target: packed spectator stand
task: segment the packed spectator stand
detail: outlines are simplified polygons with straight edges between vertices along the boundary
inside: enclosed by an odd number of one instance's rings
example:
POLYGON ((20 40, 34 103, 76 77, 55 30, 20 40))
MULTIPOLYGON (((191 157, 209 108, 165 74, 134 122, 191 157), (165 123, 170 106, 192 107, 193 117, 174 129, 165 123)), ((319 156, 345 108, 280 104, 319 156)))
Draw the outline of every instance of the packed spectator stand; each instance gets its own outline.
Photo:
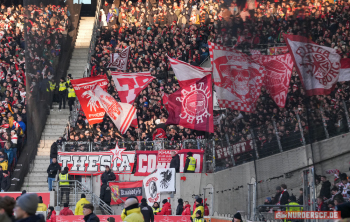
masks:
MULTIPOLYGON (((1 84, 0 89, 1 103, 0 108, 1 112, 0 158, 0 166, 2 170, 8 177, 4 177, 2 173, 0 180, 6 180, 10 175, 14 168, 27 140, 26 136, 27 128, 27 111, 28 99, 35 98, 39 101, 43 101, 43 96, 53 95, 55 88, 50 88, 54 81, 62 44, 65 40, 68 28, 67 23, 69 13, 68 8, 63 5, 46 5, 40 4, 23 6, 23 1, 5 1, 0 7, 0 55, 1 71, 0 69, 1 84), (26 31, 26 40, 24 35, 26 31)), ((6 187, 2 182, 1 190, 8 190, 10 186, 9 182, 6 187)))
MULTIPOLYGON (((72 124, 66 138, 69 145, 65 151, 91 151, 110 150, 118 142, 120 147, 125 147, 129 150, 135 150, 199 148, 221 150, 224 158, 216 160, 217 170, 294 148, 348 132, 349 128, 349 87, 347 82, 339 82, 333 92, 327 96, 306 97, 302 84, 294 66, 287 97, 285 108, 279 108, 269 95, 268 91, 263 86, 256 110, 253 114, 227 109, 214 111, 216 125, 214 134, 210 134, 178 126, 165 126, 167 112, 162 101, 163 93, 171 94, 177 90, 179 86, 167 59, 167 55, 197 66, 208 59, 208 41, 234 47, 248 53, 250 49, 257 50, 263 54, 269 54, 268 47, 285 46, 282 33, 306 36, 319 44, 335 48, 343 58, 348 56, 349 28, 349 3, 343 1, 331 2, 327 1, 315 3, 308 2, 286 1, 272 3, 268 1, 249 2, 245 4, 223 1, 187 1, 173 2, 169 0, 164 2, 143 1, 133 2, 105 1, 100 12, 100 34, 97 38, 94 54, 91 58, 91 76, 106 75, 111 79, 107 91, 119 101, 118 93, 110 76, 110 71, 122 71, 108 68, 111 53, 120 52, 128 46, 131 46, 127 72, 150 71, 156 78, 140 95, 135 101, 134 105, 137 109, 138 129, 130 128, 125 135, 121 135, 106 115, 103 123, 92 126, 87 124, 84 113, 80 111, 75 124, 72 124), (250 143, 252 148, 247 152, 235 155, 232 146, 242 142, 250 143), (158 127, 166 130, 167 138, 158 143, 153 133, 158 127)), ((213 155, 210 150, 207 155, 213 155)))

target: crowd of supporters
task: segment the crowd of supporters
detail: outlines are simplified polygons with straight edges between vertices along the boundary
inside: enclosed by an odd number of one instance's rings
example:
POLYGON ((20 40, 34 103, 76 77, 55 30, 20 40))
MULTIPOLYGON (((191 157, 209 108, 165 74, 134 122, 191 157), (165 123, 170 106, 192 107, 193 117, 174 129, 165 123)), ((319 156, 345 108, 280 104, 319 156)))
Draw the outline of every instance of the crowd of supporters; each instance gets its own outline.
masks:
POLYGON ((44 91, 46 95, 50 90, 50 85, 49 80, 54 80, 55 72, 58 63, 61 47, 67 33, 67 21, 69 13, 67 8, 63 5, 50 5, 44 6, 43 4, 22 6, 23 2, 13 1, 2 1, 0 8, 0 93, 1 100, 0 109, 0 169, 6 174, 0 173, 1 190, 8 190, 10 183, 6 185, 7 177, 9 171, 13 170, 19 155, 26 141, 27 117, 27 104, 30 97, 39 97, 44 91), (26 80, 26 75, 29 76, 30 83, 26 80), (26 88, 31 90, 27 93, 26 88), (25 40, 24 32, 27 35, 25 40))
MULTIPOLYGON (((346 173, 342 173, 337 170, 334 172, 334 176, 328 176, 330 180, 324 174, 323 176, 317 175, 315 180, 316 182, 315 190, 317 199, 316 206, 318 211, 341 211, 341 218, 346 218, 350 217, 349 207, 350 205, 350 180, 346 173)), ((265 206, 260 208, 258 212, 272 212, 278 208, 269 207, 268 205, 284 205, 282 208, 287 211, 305 211, 304 207, 293 207, 293 205, 309 205, 311 198, 303 188, 298 189, 297 193, 288 193, 293 190, 288 190, 287 185, 283 184, 276 187, 276 192, 271 197, 267 197, 264 202, 265 206), (289 205, 292 208, 285 207, 285 205, 289 205)))
MULTIPOLYGON (((117 142, 149 141, 155 140, 154 135, 158 128, 163 128, 166 133, 166 139, 173 144, 182 144, 174 148, 189 148, 181 142, 189 139, 208 138, 216 141, 215 146, 226 146, 254 138, 258 152, 249 151, 235 159, 239 162, 247 161, 257 154, 261 157, 280 152, 280 146, 284 151, 307 143, 317 141, 349 131, 346 115, 349 105, 349 84, 345 82, 338 83, 334 91, 329 96, 320 96, 306 97, 299 77, 294 66, 287 97, 285 108, 279 108, 269 95, 268 91, 263 86, 255 113, 246 113, 228 109, 213 112, 215 116, 220 118, 212 135, 179 126, 165 126, 167 112, 161 99, 164 93, 171 94, 180 88, 165 55, 199 66, 208 56, 208 41, 235 47, 240 50, 257 49, 263 52, 270 46, 283 46, 284 40, 281 33, 286 33, 305 36, 319 44, 336 48, 342 57, 347 57, 349 52, 350 4, 344 1, 321 1, 313 3, 308 1, 249 1, 245 3, 226 1, 195 1, 191 0, 183 1, 123 1, 104 1, 100 14, 101 33, 97 39, 95 52, 91 59, 91 76, 109 75, 110 53, 119 52, 128 46, 131 48, 127 72, 150 71, 156 78, 140 95, 135 101, 134 105, 137 109, 139 128, 130 130, 122 136, 109 118, 105 117, 104 122, 93 126, 88 125, 83 115, 78 118, 75 128, 71 128, 68 140, 96 142, 104 150, 114 146, 102 145, 117 142)), ((114 84, 111 80, 107 91, 120 101, 114 84)), ((231 165, 233 160, 227 159, 225 165, 231 165)), ((136 145, 131 148, 143 149, 136 145)))

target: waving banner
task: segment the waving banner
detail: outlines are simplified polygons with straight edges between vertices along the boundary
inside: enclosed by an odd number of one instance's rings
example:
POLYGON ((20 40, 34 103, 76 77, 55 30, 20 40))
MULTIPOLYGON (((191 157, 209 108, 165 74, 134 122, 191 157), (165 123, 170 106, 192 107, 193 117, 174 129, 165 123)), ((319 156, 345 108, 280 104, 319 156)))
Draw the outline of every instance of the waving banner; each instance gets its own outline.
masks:
POLYGON ((228 157, 231 157, 231 153, 235 158, 235 156, 243 153, 248 152, 253 150, 253 147, 252 140, 248 140, 246 141, 237 143, 233 145, 231 145, 227 147, 216 146, 215 150, 216 152, 216 159, 224 159, 228 157))
POLYGON ((340 70, 338 82, 349 81, 350 81, 350 58, 343 58, 340 60, 341 64, 341 68, 340 70))
POLYGON ((130 46, 129 46, 122 51, 123 52, 117 53, 112 53, 110 56, 110 63, 108 67, 111 68, 115 68, 121 70, 126 70, 127 66, 127 63, 129 55, 130 50, 130 46))
POLYGON ((105 166, 107 165, 111 168, 114 173, 121 174, 131 174, 134 166, 135 158, 135 152, 131 151, 123 151, 126 150, 117 148, 112 150, 104 152, 58 152, 58 162, 62 168, 62 169, 67 166, 69 170, 69 174, 74 175, 97 175, 102 174, 105 170, 105 166))
POLYGON ((113 122, 117 127, 122 134, 125 134, 131 124, 135 127, 137 126, 136 111, 136 110, 132 105, 124 103, 118 103, 111 95, 106 92, 100 87, 97 84, 93 90, 93 95, 94 93, 95 97, 99 99, 99 102, 113 122))
POLYGON ((106 76, 96 76, 98 77, 93 77, 78 79, 71 79, 71 83, 74 89, 76 95, 82 108, 89 123, 91 125, 102 122, 105 114, 105 110, 104 109, 99 102, 99 99, 95 97, 95 96, 91 90, 96 84, 100 86, 102 90, 107 91, 108 80, 106 76))
POLYGON ((256 104, 260 94, 263 81, 265 77, 266 71, 264 67, 254 61, 247 55, 231 48, 225 47, 214 43, 208 42, 212 67, 213 69, 213 77, 215 89, 217 94, 218 102, 221 108, 230 108, 241 111, 248 112, 254 112, 256 108, 256 104))
POLYGON ((116 88, 118 92, 118 95, 120 99, 123 103, 133 104, 135 100, 139 95, 141 91, 145 89, 152 81, 156 77, 151 76, 150 72, 130 73, 115 72, 111 72, 112 78, 114 82, 116 88))
POLYGON ((285 54, 281 55, 277 55, 273 56, 265 55, 253 55, 252 58, 254 61, 265 67, 266 71, 266 76, 264 80, 264 84, 267 90, 272 98, 278 106, 284 108, 287 97, 288 89, 291 77, 293 66, 294 65, 290 54, 285 54))
POLYGON ((159 190, 157 186, 157 180, 158 182, 157 174, 153 173, 155 174, 151 174, 145 178, 144 178, 143 182, 143 186, 145 191, 145 195, 148 203, 151 207, 154 203, 155 202, 160 202, 160 194, 159 190))
MULTIPOLYGON (((136 169, 135 176, 146 176, 153 172, 153 171, 157 169, 168 168, 170 167, 170 159, 168 159, 168 162, 162 161, 163 162, 158 161, 158 156, 160 151, 136 151, 137 163, 136 169)), ((193 149, 185 149, 181 150, 176 150, 177 154, 179 154, 180 158, 180 172, 183 172, 186 161, 186 156, 187 152, 192 152, 193 156, 196 160, 196 168, 195 172, 197 173, 201 173, 203 168, 203 158, 204 152, 203 150, 193 149)), ((159 154, 164 156, 164 153, 159 154)), ((170 152, 172 150, 169 150, 169 154, 170 152)), ((165 158, 161 159, 165 160, 165 158)))
POLYGON ((140 180, 142 181, 130 182, 109 182, 108 184, 111 189, 111 205, 117 205, 122 203, 126 201, 126 199, 130 196, 136 196, 139 201, 140 202, 142 198, 142 182, 144 181, 140 180))
POLYGON ((301 81, 305 90, 306 95, 310 96, 315 95, 327 95, 331 93, 335 87, 339 77, 339 72, 341 67, 340 60, 340 56, 335 49, 329 47, 318 45, 307 38, 302 36, 284 34, 287 44, 289 51, 291 54, 293 59, 301 81))
POLYGON ((184 126, 184 127, 196 130, 202 131, 206 131, 212 133, 214 132, 213 119, 213 105, 212 90, 211 75, 204 76, 205 77, 194 82, 190 85, 186 85, 182 87, 174 93, 170 95, 168 99, 168 103, 166 107, 168 111, 169 115, 166 124, 169 125, 171 124, 184 126))
POLYGON ((157 174, 157 178, 159 178, 159 181, 158 179, 157 183, 158 192, 170 192, 175 191, 175 177, 176 173, 175 168, 164 168, 162 169, 158 169, 156 173, 157 174))

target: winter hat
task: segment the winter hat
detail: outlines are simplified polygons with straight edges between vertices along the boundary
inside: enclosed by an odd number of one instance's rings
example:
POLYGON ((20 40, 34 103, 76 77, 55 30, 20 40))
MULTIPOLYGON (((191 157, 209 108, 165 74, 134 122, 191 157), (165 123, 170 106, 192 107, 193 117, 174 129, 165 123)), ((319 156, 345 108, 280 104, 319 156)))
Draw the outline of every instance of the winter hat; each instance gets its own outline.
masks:
POLYGON ((54 211, 54 207, 52 206, 51 206, 48 208, 52 211, 50 212, 54 211))
POLYGON ((276 190, 281 190, 281 188, 282 187, 278 186, 277 185, 276 190))
POLYGON ((147 202, 146 198, 142 198, 141 201, 141 203, 146 204, 147 202))
POLYGON ((39 199, 37 195, 38 194, 32 193, 28 194, 25 194, 19 197, 18 201, 17 199, 17 204, 20 208, 26 212, 31 215, 35 215, 38 205, 39 199))
POLYGON ((265 198, 269 201, 271 201, 271 197, 269 197, 265 198))
POLYGON ((64 207, 68 207, 68 203, 64 203, 64 207))
POLYGON ((234 216, 234 218, 238 219, 242 221, 242 218, 240 213, 238 211, 234 216))
POLYGON ((179 198, 181 199, 178 199, 178 203, 181 204, 183 204, 183 199, 179 198))
POLYGON ((139 203, 137 197, 133 196, 131 196, 127 198, 125 202, 124 207, 126 208, 132 205, 137 204, 139 203))
POLYGON ((163 199, 162 203, 164 204, 167 203, 167 199, 163 199))
POLYGON ((201 204, 203 200, 201 199, 203 198, 197 198, 196 201, 197 202, 200 204, 201 204))

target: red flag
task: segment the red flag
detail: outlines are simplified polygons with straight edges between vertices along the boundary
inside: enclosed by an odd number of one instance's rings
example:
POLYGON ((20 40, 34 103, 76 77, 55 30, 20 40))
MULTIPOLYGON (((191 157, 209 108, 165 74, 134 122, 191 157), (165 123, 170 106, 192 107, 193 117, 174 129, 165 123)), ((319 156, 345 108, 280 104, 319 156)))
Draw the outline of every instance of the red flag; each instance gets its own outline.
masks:
POLYGON ((112 78, 115 84, 121 102, 131 104, 135 101, 136 97, 138 97, 141 91, 145 89, 152 81, 156 77, 151 76, 150 72, 133 73, 111 72, 112 78))
POLYGON ((246 112, 254 112, 261 90, 261 88, 266 72, 265 68, 261 65, 257 63, 248 56, 232 48, 224 47, 214 43, 208 42, 209 46, 210 56, 213 69, 213 76, 216 93, 219 105, 222 108, 230 108, 246 112))
POLYGON ((298 72, 301 81, 304 87, 307 96, 318 95, 326 95, 330 94, 333 90, 338 80, 340 68, 341 68, 340 61, 340 55, 338 55, 335 49, 328 47, 318 45, 307 38, 302 36, 292 35, 288 35, 284 34, 284 38, 286 39, 287 46, 291 54, 298 72))
POLYGON ((211 68, 206 68, 194 66, 179 60, 173 59, 169 57, 168 58, 169 60, 172 68, 179 83, 180 87, 184 87, 192 84, 206 76, 211 74, 211 68))
POLYGON ((213 111, 212 90, 211 75, 208 75, 203 78, 190 85, 181 88, 174 93, 169 96, 168 105, 168 110, 169 116, 167 120, 166 124, 171 124, 180 125, 184 127, 192 129, 201 131, 214 132, 213 123, 213 111))
POLYGON ((338 82, 349 81, 350 79, 350 58, 342 58, 340 61, 341 65, 341 69, 340 70, 338 82))
POLYGON ((99 102, 113 122, 117 127, 122 134, 126 133, 131 123, 137 124, 136 119, 136 110, 132 105, 124 103, 119 103, 109 94, 102 89, 99 85, 95 85, 95 86, 92 91, 95 97, 98 98, 99 102))
POLYGON ((266 76, 264 80, 264 84, 267 90, 272 98, 279 107, 285 107, 286 98, 287 98, 288 89, 291 77, 293 66, 294 65, 290 54, 285 54, 281 55, 277 55, 273 56, 267 55, 252 55, 253 60, 260 64, 264 66, 266 70, 266 76))
POLYGON ((90 125, 102 122, 105 112, 103 108, 100 104, 98 98, 96 98, 91 90, 97 83, 103 90, 107 91, 108 80, 106 76, 99 76, 95 77, 91 77, 87 78, 75 79, 71 80, 71 83, 75 91, 77 97, 90 125))
POLYGON ((164 93, 162 97, 163 103, 166 109, 168 110, 168 105, 169 95, 165 93, 164 93))

